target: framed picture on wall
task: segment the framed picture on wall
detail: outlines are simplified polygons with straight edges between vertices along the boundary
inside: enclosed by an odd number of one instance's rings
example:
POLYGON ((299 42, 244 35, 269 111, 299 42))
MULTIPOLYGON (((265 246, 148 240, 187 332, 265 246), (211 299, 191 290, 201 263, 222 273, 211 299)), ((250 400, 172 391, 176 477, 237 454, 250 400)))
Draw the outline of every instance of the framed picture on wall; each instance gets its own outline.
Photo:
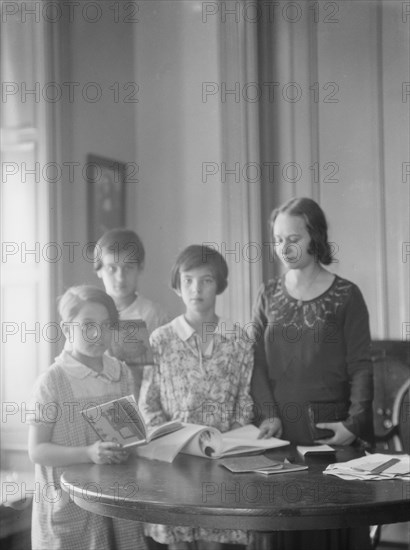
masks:
POLYGON ((90 243, 95 243, 101 236, 106 231, 113 228, 126 225, 126 164, 113 160, 90 154, 87 157, 86 175, 87 186, 88 239, 90 243))

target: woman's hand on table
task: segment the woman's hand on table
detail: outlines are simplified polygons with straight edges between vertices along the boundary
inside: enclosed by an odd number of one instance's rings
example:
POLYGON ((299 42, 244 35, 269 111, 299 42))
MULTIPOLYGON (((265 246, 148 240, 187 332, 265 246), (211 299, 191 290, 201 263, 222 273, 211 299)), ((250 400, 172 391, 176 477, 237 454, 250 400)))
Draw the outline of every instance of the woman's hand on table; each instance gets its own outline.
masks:
POLYGON ((260 429, 258 439, 266 439, 272 437, 281 437, 282 433, 282 425, 281 421, 278 417, 274 417, 263 420, 259 427, 260 429))
POLYGON ((316 443, 326 444, 331 445, 350 445, 357 437, 344 426, 343 422, 323 422, 316 424, 316 427, 320 429, 328 429, 333 431, 334 435, 330 438, 322 439, 317 440, 316 443))

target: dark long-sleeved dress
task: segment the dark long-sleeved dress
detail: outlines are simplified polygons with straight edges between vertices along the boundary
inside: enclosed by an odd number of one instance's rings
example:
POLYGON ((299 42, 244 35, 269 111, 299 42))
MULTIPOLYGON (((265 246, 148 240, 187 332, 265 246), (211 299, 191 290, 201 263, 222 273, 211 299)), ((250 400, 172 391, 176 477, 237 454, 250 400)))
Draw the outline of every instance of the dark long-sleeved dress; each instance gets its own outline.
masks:
POLYGON ((284 429, 283 437, 295 443, 304 443, 303 424, 298 421, 303 416, 307 403, 311 403, 314 410, 316 422, 329 422, 342 420, 346 428, 362 440, 371 441, 373 433, 372 411, 373 383, 370 356, 370 339, 368 313, 362 294, 356 285, 336 275, 333 283, 323 294, 313 300, 303 301, 291 297, 286 289, 283 277, 274 279, 261 287, 254 308, 253 324, 255 347, 255 362, 252 383, 252 394, 262 418, 268 417, 275 413, 281 417, 284 429))

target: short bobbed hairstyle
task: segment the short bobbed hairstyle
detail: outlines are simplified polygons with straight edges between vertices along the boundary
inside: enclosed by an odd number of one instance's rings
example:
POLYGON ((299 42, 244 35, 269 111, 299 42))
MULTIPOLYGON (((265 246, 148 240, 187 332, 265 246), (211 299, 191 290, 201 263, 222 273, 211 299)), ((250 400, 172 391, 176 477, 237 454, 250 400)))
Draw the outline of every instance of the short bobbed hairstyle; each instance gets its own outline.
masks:
POLYGON ((311 238, 310 246, 308 252, 314 256, 316 260, 324 265, 328 265, 335 261, 332 257, 332 250, 328 240, 328 227, 325 215, 320 206, 313 200, 309 198, 294 198, 272 211, 269 221, 272 236, 273 235, 274 225, 276 219, 279 214, 286 213, 292 216, 298 216, 304 219, 309 234, 311 238))
POLYGON ((89 285, 82 285, 69 288, 58 300, 58 309, 60 316, 62 322, 71 322, 78 314, 84 305, 90 302, 100 304, 107 309, 110 321, 114 325, 118 320, 118 312, 112 298, 104 291, 97 287, 89 285))
POLYGON ((180 290, 180 275, 181 271, 188 271, 205 265, 210 267, 217 281, 217 294, 221 294, 227 287, 228 271, 228 267, 226 261, 220 253, 214 249, 204 245, 190 245, 181 252, 177 258, 171 272, 171 285, 174 290, 180 290))
POLYGON ((138 263, 142 268, 145 257, 145 252, 143 244, 140 238, 134 231, 124 228, 116 228, 110 230, 103 234, 97 242, 94 251, 94 270, 99 271, 103 265, 102 259, 105 253, 113 253, 118 255, 122 252, 127 252, 126 261, 132 263, 138 263))

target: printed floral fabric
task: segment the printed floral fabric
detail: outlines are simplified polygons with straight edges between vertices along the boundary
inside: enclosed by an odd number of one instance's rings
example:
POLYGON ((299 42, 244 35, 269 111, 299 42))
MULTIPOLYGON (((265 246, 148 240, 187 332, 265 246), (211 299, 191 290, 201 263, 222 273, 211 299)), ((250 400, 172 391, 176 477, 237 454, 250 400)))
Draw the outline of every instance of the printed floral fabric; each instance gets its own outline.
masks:
MULTIPOLYGON (((154 353, 155 367, 146 367, 140 397, 140 406, 148 424, 152 426, 176 419, 181 421, 212 426, 223 432, 230 430, 235 421, 243 425, 252 422, 253 404, 250 395, 250 382, 252 374, 253 360, 252 342, 241 333, 240 328, 227 321, 220 320, 217 326, 204 326, 204 334, 213 334, 206 346, 202 346, 201 336, 180 316, 168 324, 154 331, 150 338, 154 353)), ((208 540, 246 544, 248 540, 247 532, 237 530, 220 530, 158 525, 146 525, 146 533, 159 542, 168 543, 181 541, 208 540)))

